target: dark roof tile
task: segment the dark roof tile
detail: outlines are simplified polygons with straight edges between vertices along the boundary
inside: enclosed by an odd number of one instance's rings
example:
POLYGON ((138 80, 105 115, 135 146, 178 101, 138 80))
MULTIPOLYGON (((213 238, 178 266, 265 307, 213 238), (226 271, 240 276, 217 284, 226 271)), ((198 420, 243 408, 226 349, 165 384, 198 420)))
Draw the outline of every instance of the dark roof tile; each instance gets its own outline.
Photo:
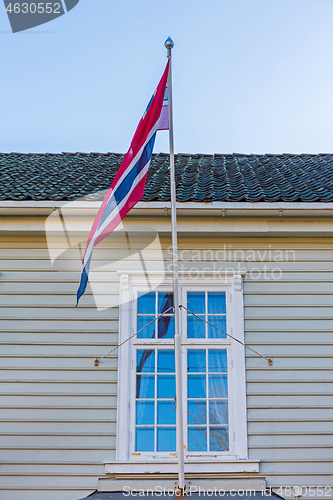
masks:
MULTIPOLYGON (((333 201, 333 154, 303 155, 288 154, 272 155, 217 154, 213 155, 201 154, 179 154, 175 156, 176 178, 176 199, 181 202, 225 201, 272 202, 280 201, 293 202, 333 201)), ((98 200, 110 185, 125 155, 112 153, 82 153, 36 154, 11 153, 0 155, 0 200, 73 200, 84 197, 98 200)), ((170 201, 169 155, 161 153, 153 156, 148 175, 143 201, 170 201)))

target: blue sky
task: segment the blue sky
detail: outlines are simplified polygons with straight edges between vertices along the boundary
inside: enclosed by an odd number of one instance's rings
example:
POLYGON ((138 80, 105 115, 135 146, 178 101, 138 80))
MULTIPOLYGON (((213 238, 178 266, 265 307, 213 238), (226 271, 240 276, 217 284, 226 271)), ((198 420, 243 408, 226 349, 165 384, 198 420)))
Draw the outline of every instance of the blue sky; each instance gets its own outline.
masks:
MULTIPOLYGON (((58 19, 29 31, 12 34, 4 7, 0 5, 1 74, 0 85, 0 151, 43 152, 78 151, 125 152, 138 122, 161 75, 166 61, 165 40, 169 35, 174 39, 173 64, 175 150, 184 153, 308 153, 333 152, 333 0, 169 0, 165 2, 158 0, 81 0, 76 8, 58 19)), ((155 152, 168 151, 167 132, 160 132, 155 147, 155 152)))

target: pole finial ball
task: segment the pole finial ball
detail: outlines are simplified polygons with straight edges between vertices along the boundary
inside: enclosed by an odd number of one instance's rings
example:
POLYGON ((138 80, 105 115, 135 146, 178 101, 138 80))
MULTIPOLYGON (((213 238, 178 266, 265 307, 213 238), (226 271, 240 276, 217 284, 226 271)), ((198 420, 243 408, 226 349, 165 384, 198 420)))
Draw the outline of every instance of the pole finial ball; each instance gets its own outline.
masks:
POLYGON ((165 47, 169 50, 173 48, 174 47, 174 43, 172 39, 170 38, 172 37, 168 37, 168 38, 165 42, 165 47))

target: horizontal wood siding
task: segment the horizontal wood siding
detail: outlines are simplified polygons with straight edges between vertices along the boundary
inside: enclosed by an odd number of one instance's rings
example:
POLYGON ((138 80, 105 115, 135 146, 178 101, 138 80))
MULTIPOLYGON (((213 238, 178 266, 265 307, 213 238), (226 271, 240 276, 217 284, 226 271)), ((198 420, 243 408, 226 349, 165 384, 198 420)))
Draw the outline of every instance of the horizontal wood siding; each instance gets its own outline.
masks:
MULTIPOLYGON (((69 271, 68 256, 63 262, 64 268, 62 272, 53 269, 50 261, 45 238, 25 238, 20 242, 7 238, 2 238, 0 254, 1 261, 0 269, 1 410, 0 415, 1 439, 0 500, 46 500, 73 500, 84 497, 96 490, 98 478, 104 475, 103 461, 115 459, 117 387, 117 355, 111 356, 98 367, 94 367, 94 358, 103 354, 118 342, 118 309, 110 309, 98 312, 89 289, 80 308, 74 309, 75 298, 79 277, 79 263, 74 260, 74 272, 69 271)), ((118 276, 113 272, 114 281, 111 285, 111 293, 118 295, 118 276)), ((110 285, 106 279, 106 293, 110 294, 110 285)))
MULTIPOLYGON (((117 351, 95 368, 93 359, 110 350, 118 341, 118 307, 97 312, 90 286, 78 309, 74 308, 80 268, 76 253, 66 252, 66 257, 57 259, 56 266, 52 269, 44 237, 3 237, 0 241, 0 276, 1 408, 0 419, 1 433, 0 500, 64 500, 84 497, 97 488, 97 478, 104 476, 103 462, 115 460, 117 388, 117 351)), ((196 269, 202 273, 206 270, 241 269, 248 271, 244 281, 245 327, 246 342, 262 354, 273 357, 273 366, 248 350, 246 355, 249 459, 260 460, 260 473, 266 477, 268 486, 332 486, 333 454, 333 372, 332 368, 333 346, 333 241, 329 239, 280 239, 250 238, 236 239, 180 237, 180 269, 196 269), (276 261, 271 257, 275 250, 282 250, 284 261, 276 261)), ((98 283, 99 303, 105 304, 117 299, 120 278, 114 270, 94 273, 98 283)), ((115 261, 122 258, 122 247, 111 246, 106 239, 94 253, 95 265, 107 265, 112 257, 115 261)), ((162 237, 165 261, 170 261, 169 240, 162 237)), ((138 265, 136 256, 127 259, 126 269, 135 269, 138 265)), ((151 250, 152 263, 157 255, 151 250)))

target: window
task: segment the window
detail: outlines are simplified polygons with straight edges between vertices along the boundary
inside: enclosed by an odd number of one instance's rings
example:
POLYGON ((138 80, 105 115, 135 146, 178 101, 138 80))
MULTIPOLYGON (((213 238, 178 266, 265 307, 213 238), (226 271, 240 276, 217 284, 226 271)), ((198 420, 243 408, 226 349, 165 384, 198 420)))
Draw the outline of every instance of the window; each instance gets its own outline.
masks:
POLYGON ((229 451, 228 406, 228 374, 227 349, 188 349, 187 356, 187 430, 188 439, 187 446, 189 452, 204 452, 209 451, 218 452, 229 451))
MULTIPOLYGON (((181 309, 184 429, 187 460, 203 457, 247 459, 244 347, 227 337, 226 332, 242 340, 243 332, 242 292, 238 301, 236 297, 237 283, 234 277, 223 282, 216 280, 198 283, 181 283, 180 301, 189 310, 181 309)), ((176 460, 175 364, 173 340, 174 334, 173 296, 171 283, 154 291, 147 291, 135 278, 127 290, 129 301, 122 309, 121 320, 121 329, 127 326, 127 333, 121 331, 121 341, 136 331, 141 330, 120 353, 118 424, 118 443, 117 454, 118 460, 149 460, 158 458, 176 460), (159 314, 167 312, 163 317, 153 321, 159 314)))
POLYGON ((176 417, 174 401, 176 388, 175 383, 175 360, 174 351, 170 349, 136 349, 137 364, 136 371, 136 400, 135 405, 136 409, 135 422, 135 452, 174 452, 176 449, 176 417))
MULTIPOLYGON (((187 401, 187 448, 189 452, 229 452, 228 405, 228 359, 227 349, 208 348, 213 339, 226 339, 227 335, 211 326, 215 325, 221 330, 226 331, 226 292, 206 291, 195 292, 183 290, 187 308, 199 316, 198 318, 186 311, 186 330, 187 344, 183 349, 183 362, 187 367, 187 373, 184 382, 184 391, 187 401), (196 344, 195 340, 201 340, 202 348, 193 348, 196 344), (202 344, 203 339, 207 347, 202 344)), ((171 311, 153 323, 150 322, 159 315, 169 310, 173 305, 173 293, 158 291, 137 295, 137 339, 133 342, 136 367, 135 421, 134 452, 176 452, 175 371, 175 363, 174 350, 161 345, 161 338, 171 343, 174 336, 174 315, 171 311), (150 343, 143 347, 143 339, 149 339, 150 343), (146 325, 150 326, 140 331, 146 325)))
POLYGON ((140 332, 138 333, 137 338, 140 339, 145 338, 154 339, 158 339, 162 338, 171 339, 174 337, 174 316, 172 308, 173 304, 173 294, 168 292, 151 292, 145 294, 139 293, 137 299, 137 331, 139 331, 159 315, 164 314, 163 316, 140 332))
POLYGON ((176 452, 176 446, 175 379, 175 359, 173 346, 174 330, 173 295, 170 291, 157 291, 146 293, 138 293, 135 302, 137 306, 136 325, 138 331, 150 323, 148 327, 138 333, 137 337, 133 342, 134 346, 135 372, 135 413, 134 452, 176 452), (152 323, 150 322, 163 312, 165 315, 152 323))
POLYGON ((187 337, 190 338, 206 339, 221 338, 226 338, 226 334, 222 333, 209 324, 208 326, 208 322, 219 328, 221 330, 226 331, 226 297, 224 292, 204 291, 206 292, 187 292, 187 308, 202 319, 195 317, 189 313, 187 313, 187 337), (201 319, 205 320, 207 323, 206 325, 201 319))

